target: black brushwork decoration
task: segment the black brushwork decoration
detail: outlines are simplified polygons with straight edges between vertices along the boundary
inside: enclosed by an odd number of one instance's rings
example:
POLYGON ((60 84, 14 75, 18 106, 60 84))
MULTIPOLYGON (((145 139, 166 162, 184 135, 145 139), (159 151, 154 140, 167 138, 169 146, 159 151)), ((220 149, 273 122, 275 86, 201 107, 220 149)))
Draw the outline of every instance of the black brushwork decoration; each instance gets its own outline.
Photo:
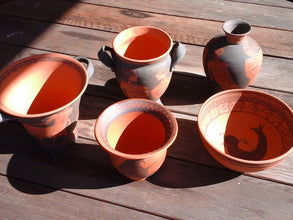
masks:
POLYGON ((251 128, 256 134, 258 138, 257 146, 255 147, 253 151, 248 151, 242 150, 239 146, 239 144, 244 144, 248 145, 249 143, 248 139, 243 138, 239 139, 236 137, 232 135, 225 135, 224 140, 225 151, 231 155, 242 159, 253 160, 259 160, 263 159, 266 153, 267 149, 267 138, 264 132, 263 131, 264 125, 260 123, 258 127, 256 128, 251 128))

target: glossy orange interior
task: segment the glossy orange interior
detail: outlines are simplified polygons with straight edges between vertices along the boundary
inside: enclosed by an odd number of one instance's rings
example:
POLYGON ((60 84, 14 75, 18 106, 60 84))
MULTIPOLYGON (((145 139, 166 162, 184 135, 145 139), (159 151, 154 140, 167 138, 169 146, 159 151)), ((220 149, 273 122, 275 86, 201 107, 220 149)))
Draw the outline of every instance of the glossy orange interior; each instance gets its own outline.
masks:
POLYGON ((292 129, 293 123, 292 112, 288 109, 284 108, 281 103, 274 101, 268 97, 264 98, 258 94, 252 95, 248 95, 239 93, 239 101, 230 99, 229 94, 216 97, 205 104, 199 117, 199 126, 203 135, 211 147, 216 149, 225 154, 228 154, 237 158, 256 161, 272 159, 282 155, 292 148, 293 144, 293 136, 292 129), (256 102, 246 102, 245 99, 254 100, 256 102))
POLYGON ((155 150, 159 148, 164 144, 166 136, 165 128, 163 124, 159 119, 152 115, 148 113, 140 112, 130 112, 124 114, 120 116, 111 123, 108 129, 107 136, 108 141, 111 147, 121 152, 129 154, 142 154, 150 152, 155 150))
POLYGON ((170 36, 161 30, 149 27, 134 27, 126 30, 118 34, 114 40, 113 45, 114 49, 120 56, 132 59, 139 60, 147 60, 156 58, 161 56, 170 51, 172 43, 170 36))
POLYGON ((260 117, 259 118, 250 114, 242 113, 238 113, 234 113, 221 115, 211 121, 206 131, 205 136, 211 144, 221 151, 241 159, 254 160, 265 160, 274 158, 282 154, 289 149, 289 146, 283 146, 282 137, 277 129, 260 117), (256 132, 259 126, 263 126, 262 133, 258 133, 256 132))
POLYGON ((6 77, 2 78, 0 84, 1 88, 0 93, 0 104, 10 111, 22 114, 38 114, 54 110, 67 104, 77 97, 84 87, 86 83, 86 78, 84 74, 82 75, 76 67, 76 65, 71 65, 61 62, 57 62, 50 60, 34 61, 28 65, 24 65, 23 63, 18 63, 5 72, 10 72, 6 77))

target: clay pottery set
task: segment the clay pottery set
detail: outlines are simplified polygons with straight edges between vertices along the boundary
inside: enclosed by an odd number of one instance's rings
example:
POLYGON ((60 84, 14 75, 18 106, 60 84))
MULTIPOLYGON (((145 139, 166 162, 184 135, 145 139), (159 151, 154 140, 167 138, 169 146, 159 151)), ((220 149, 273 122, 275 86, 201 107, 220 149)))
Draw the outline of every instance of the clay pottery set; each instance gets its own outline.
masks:
POLYGON ((0 76, 0 122, 11 120, 16 120, 20 122, 31 136, 36 140, 39 146, 48 150, 58 150, 65 147, 74 142, 77 137, 76 125, 79 114, 79 105, 81 96, 84 92, 88 84, 88 80, 94 72, 93 64, 87 58, 81 57, 74 59, 64 55, 58 54, 44 54, 31 56, 18 61, 8 66, 1 71, 0 76), (86 70, 80 62, 88 64, 86 70))
POLYGON ((234 90, 227 90, 216 94, 205 101, 199 112, 198 119, 198 124, 199 130, 203 143, 211 155, 221 164, 235 171, 244 172, 260 171, 274 166, 278 164, 293 152, 293 113, 290 107, 280 100, 275 97, 265 93, 246 89, 236 89, 234 90))
MULTIPOLYGON (((278 164, 293 152, 293 114, 291 108, 277 98, 265 93, 243 89, 249 85, 257 74, 262 63, 262 51, 258 44, 248 36, 252 26, 241 20, 231 20, 224 23, 223 27, 225 34, 216 37, 209 41, 204 50, 203 57, 204 68, 207 76, 220 90, 227 90, 218 93, 206 100, 199 111, 198 120, 199 133, 208 152, 221 164, 233 170, 241 172, 260 171, 278 164)), ((166 157, 167 150, 175 141, 178 131, 178 126, 175 118, 167 108, 156 102, 164 93, 169 85, 174 67, 185 56, 186 48, 181 44, 173 41, 165 31, 154 27, 139 26, 127 29, 119 33, 113 40, 113 48, 104 45, 98 53, 100 60, 114 71, 120 87, 128 99, 117 102, 106 108, 97 118, 94 131, 97 142, 108 153, 113 165, 120 173, 133 180, 142 180, 154 174, 162 165, 166 157)), ((44 54, 32 56, 18 61, 4 68, 0 74, 0 122, 8 120, 18 120, 42 148, 54 151, 64 148, 75 142, 78 133, 76 127, 79 114, 80 100, 94 71, 93 65, 87 58, 79 57, 75 59, 59 54, 44 54), (86 68, 80 62, 86 63, 86 68)))
POLYGON ((237 19, 235 20, 229 20, 223 23, 223 29, 225 34, 220 35, 213 38, 209 41, 205 47, 203 55, 203 64, 206 75, 214 84, 217 89, 220 90, 240 88, 246 88, 254 80, 260 69, 262 64, 263 54, 261 49, 257 42, 248 36, 251 30, 250 24, 242 20, 237 19))
POLYGON ((141 180, 146 178, 156 172, 161 166, 165 160, 167 149, 169 148, 176 138, 178 130, 178 126, 175 118, 169 110, 162 105, 150 100, 142 99, 128 99, 117 102, 106 108, 98 118, 95 125, 95 135, 98 142, 103 149, 108 153, 112 163, 114 166, 120 173, 133 180, 141 180))
POLYGON ((144 98, 156 101, 161 97, 166 90, 170 82, 172 74, 172 71, 176 64, 185 54, 186 50, 184 46, 176 41, 174 44, 168 33, 158 28, 146 26, 137 26, 125 30, 119 33, 114 39, 112 48, 104 45, 99 52, 98 55, 101 61, 115 72, 116 78, 121 89, 128 98, 144 98))

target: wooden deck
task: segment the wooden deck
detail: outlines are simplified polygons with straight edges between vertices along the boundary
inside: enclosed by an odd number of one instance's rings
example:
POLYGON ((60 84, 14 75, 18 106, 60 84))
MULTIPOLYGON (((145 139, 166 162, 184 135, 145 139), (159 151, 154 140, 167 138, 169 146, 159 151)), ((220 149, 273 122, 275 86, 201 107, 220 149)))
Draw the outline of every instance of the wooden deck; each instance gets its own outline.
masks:
POLYGON ((293 102, 293 2, 286 0, 158 0, 141 1, 129 0, 112 1, 104 0, 82 0, 78 1, 60 0, 17 0, 13 1, 0 1, 0 68, 28 55, 55 52, 75 56, 86 56, 95 63, 95 74, 91 79, 86 92, 82 97, 78 127, 80 135, 77 143, 71 148, 55 155, 45 152, 36 147, 21 125, 16 122, 0 123, 0 219, 190 219, 293 219, 293 155, 276 167, 265 171, 253 173, 235 173, 219 165, 206 151, 197 132, 197 114, 200 106, 213 92, 203 70, 202 61, 202 54, 204 46, 210 38, 223 32, 221 28, 223 21, 234 18, 245 19, 253 25, 251 36, 261 45, 264 53, 264 62, 260 73, 249 88, 270 93, 282 99, 292 108, 293 102), (112 166, 105 152, 100 149, 94 138, 93 127, 97 116, 112 103, 125 98, 114 79, 114 74, 97 59, 97 52, 102 45, 109 45, 116 34, 126 28, 137 25, 152 25, 166 30, 174 40, 184 43, 187 48, 187 53, 183 60, 178 64, 169 88, 162 98, 163 104, 169 108, 177 118, 179 129, 178 137, 168 152, 166 160, 158 172, 144 181, 133 182, 120 175, 112 166))

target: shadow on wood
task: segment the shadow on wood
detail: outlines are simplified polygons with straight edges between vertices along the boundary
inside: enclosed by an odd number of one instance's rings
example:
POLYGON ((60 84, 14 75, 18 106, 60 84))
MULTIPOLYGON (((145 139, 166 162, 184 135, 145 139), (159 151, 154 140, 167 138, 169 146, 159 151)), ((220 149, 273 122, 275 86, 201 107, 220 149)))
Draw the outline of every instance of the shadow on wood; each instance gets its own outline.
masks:
MULTIPOLYGON (((95 141, 80 139, 78 143, 63 151, 56 153, 50 153, 42 150, 35 146, 33 142, 22 126, 16 123, 9 122, 0 126, 0 139, 3 140, 0 146, 0 154, 13 154, 11 158, 5 157, 1 157, 7 160, 7 176, 12 186, 20 191, 33 194, 38 194, 49 193, 62 188, 73 189, 99 189, 113 187, 130 183, 131 181, 118 173, 112 165, 106 153, 99 148, 95 141), (23 188, 19 181, 14 180, 22 180, 48 187, 45 190, 39 191, 35 189, 23 188), (15 136, 19 138, 6 138, 15 136), (7 126, 12 128, 7 130, 7 126)), ((240 174, 220 169, 211 168, 220 166, 212 159, 202 144, 197 131, 196 120, 177 118, 179 129, 178 137, 169 150, 166 161, 158 172, 148 179, 148 181, 161 187, 184 188, 197 187, 214 184, 228 180, 236 177, 240 174)), ((111 104, 113 100, 104 101, 107 99, 85 95, 86 100, 81 109, 83 116, 93 118, 104 108, 111 104), (97 101, 99 104, 99 109, 89 113, 83 112, 83 108, 90 109, 97 101)))
POLYGON ((229 170, 220 165, 217 161, 212 158, 202 143, 198 133, 197 122, 193 120, 181 119, 177 118, 179 130, 177 138, 168 151, 167 158, 160 170, 152 176, 147 179, 151 183, 164 187, 175 188, 183 188, 198 187, 215 184, 229 180, 239 176, 242 173, 237 173, 229 170))
POLYGON ((161 98, 161 102, 165 105, 180 105, 197 104, 202 103, 209 97, 215 93, 215 91, 211 83, 206 77, 194 74, 194 73, 174 71, 173 74, 172 79, 167 90, 161 98))
MULTIPOLYGON (((174 71, 171 81, 166 91, 161 98, 161 102, 165 105, 179 105, 198 104, 204 102, 205 100, 216 92, 212 84, 206 77, 199 75, 193 73, 185 72, 174 71)), ((116 78, 112 78, 107 81, 104 86, 93 85, 89 84, 85 94, 118 100, 125 99, 128 97, 125 96, 120 88, 116 78)))
POLYGON ((180 118, 177 118, 178 128, 178 134, 176 139, 172 146, 168 149, 168 153, 167 155, 173 158, 199 164, 221 168, 224 167, 218 163, 208 152, 204 146, 201 140, 200 136, 198 132, 197 122, 196 120, 192 120, 180 118))
POLYGON ((59 152, 54 153, 42 150, 36 145, 30 136, 20 124, 13 122, 9 122, 0 125, 0 154, 2 162, 8 163, 6 174, 12 186, 21 191, 34 194, 41 193, 47 193, 61 188, 94 189, 112 187, 128 183, 131 181, 119 174, 111 164, 107 154, 99 148, 95 141, 79 139, 78 143, 74 144, 70 147, 59 152), (45 191, 38 192, 34 189, 22 188, 22 185, 18 185, 18 179, 35 183, 48 187, 45 191), (6 157, 7 154, 13 154, 12 157, 6 157))
MULTIPOLYGON (((37 19, 42 20, 40 19, 55 21, 59 19, 65 13, 76 5, 76 2, 60 2, 57 7, 49 1, 19 1, 5 1, 0 2, 1 10, 1 14, 16 14, 20 17, 33 16, 33 14, 26 12, 24 8, 35 9, 39 12, 43 8, 46 13, 44 13, 37 19), (50 12, 54 11, 54 13, 50 12)), ((25 31, 25 28, 20 29, 17 23, 12 20, 17 18, 10 18, 6 20, 7 15, 1 16, 0 27, 1 31, 0 40, 1 42, 5 42, 14 45, 20 45, 25 46, 30 47, 30 44, 38 38, 44 32, 51 26, 51 23, 45 22, 32 21, 35 27, 29 28, 29 31, 25 31), (8 26, 7 23, 11 23, 8 26)), ((25 47, 15 47, 15 50, 11 51, 8 53, 0 53, 0 69, 4 68, 7 65, 14 59, 18 56, 25 47)), ((21 22, 22 22, 24 27, 28 27, 24 18, 21 22)))
POLYGON ((147 179, 151 183, 162 187, 175 188, 185 188, 200 187, 219 183, 224 182, 237 177, 241 175, 241 173, 238 173, 227 170, 215 169, 207 166, 195 164, 196 163, 190 163, 172 158, 168 157, 162 167, 152 176, 147 179))
POLYGON ((14 150, 14 154, 8 162, 7 171, 8 180, 13 187, 20 191, 31 194, 38 194, 49 193, 63 188, 72 189, 96 189, 113 187, 129 183, 131 181, 119 174, 111 164, 106 153, 101 150, 98 146, 92 143, 84 144, 76 144, 69 148, 61 152, 55 153, 50 153, 42 150, 35 146, 28 147, 27 149, 14 150), (48 187, 46 190, 38 191, 34 188, 24 188, 16 180, 20 180, 27 181, 48 187))

